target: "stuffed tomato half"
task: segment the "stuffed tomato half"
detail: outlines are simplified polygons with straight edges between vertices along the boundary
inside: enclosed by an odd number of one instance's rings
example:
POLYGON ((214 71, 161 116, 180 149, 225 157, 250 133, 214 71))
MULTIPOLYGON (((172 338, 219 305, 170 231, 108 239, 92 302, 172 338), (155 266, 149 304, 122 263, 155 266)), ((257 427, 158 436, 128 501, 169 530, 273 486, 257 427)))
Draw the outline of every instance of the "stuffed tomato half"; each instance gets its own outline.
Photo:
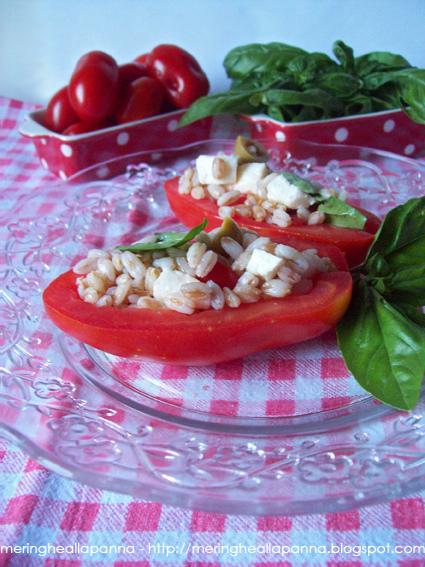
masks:
POLYGON ((181 176, 165 182, 165 190, 171 209, 185 226, 192 226, 207 218, 211 229, 219 226, 224 216, 231 216, 239 224, 262 235, 277 238, 288 235, 336 246, 345 253, 348 263, 352 267, 362 263, 380 225, 380 219, 368 211, 345 202, 345 197, 331 188, 327 188, 287 171, 272 171, 265 162, 268 156, 262 147, 250 140, 239 137, 236 143, 234 155, 219 154, 215 156, 199 155, 195 167, 188 167, 181 176))
POLYGON ((344 256, 336 247, 301 240, 291 236, 274 240, 240 228, 230 219, 225 219, 222 226, 208 233, 203 231, 206 222, 185 233, 172 232, 157 234, 145 241, 107 251, 93 250, 72 269, 55 279, 44 292, 43 299, 48 316, 64 332, 87 344, 112 354, 125 357, 140 357, 164 363, 187 365, 207 365, 242 357, 266 349, 274 348, 311 339, 330 329, 341 319, 351 299, 352 281, 344 256))

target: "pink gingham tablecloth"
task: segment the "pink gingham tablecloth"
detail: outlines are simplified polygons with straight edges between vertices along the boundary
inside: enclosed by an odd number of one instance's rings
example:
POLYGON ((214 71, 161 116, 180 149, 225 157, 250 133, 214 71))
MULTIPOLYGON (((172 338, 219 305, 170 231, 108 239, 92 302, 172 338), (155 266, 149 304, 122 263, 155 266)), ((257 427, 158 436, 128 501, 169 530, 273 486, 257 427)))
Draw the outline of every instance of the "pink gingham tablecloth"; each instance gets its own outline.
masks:
MULTIPOLYGON (((19 449, 8 443, 0 441, 0 566, 7 565, 18 567, 67 567, 92 566, 137 567, 158 566, 211 567, 224 566, 267 567, 312 566, 341 567, 382 566, 416 567, 425 566, 425 492, 377 506, 346 512, 290 518, 224 515, 184 510, 150 502, 138 501, 126 496, 85 486, 61 477, 29 459, 19 449)), ((0 97, 0 215, 4 218, 20 196, 38 191, 51 176, 39 164, 30 142, 19 137, 17 127, 32 106, 18 101, 0 97)))

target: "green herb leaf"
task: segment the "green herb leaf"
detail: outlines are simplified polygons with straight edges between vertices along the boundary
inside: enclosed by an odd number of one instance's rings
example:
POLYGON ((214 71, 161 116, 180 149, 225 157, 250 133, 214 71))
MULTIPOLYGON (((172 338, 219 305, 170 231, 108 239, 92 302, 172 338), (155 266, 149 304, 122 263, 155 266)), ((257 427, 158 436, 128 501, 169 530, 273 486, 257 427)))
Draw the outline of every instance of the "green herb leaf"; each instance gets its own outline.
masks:
POLYGON ((195 238, 207 225, 208 221, 205 219, 202 223, 196 226, 186 233, 172 232, 155 233, 155 242, 142 242, 127 246, 120 246, 116 248, 121 251, 130 251, 136 254, 151 251, 153 252, 173 247, 180 247, 195 238))
POLYGON ((425 70, 411 67, 408 61, 400 55, 387 52, 371 52, 355 58, 351 47, 339 40, 332 46, 337 62, 321 52, 309 53, 300 48, 276 42, 267 44, 250 44, 237 47, 229 52, 224 61, 227 74, 233 80, 229 91, 201 98, 192 105, 180 122, 182 126, 208 116, 224 113, 243 113, 248 114, 265 113, 276 119, 291 122, 322 119, 391 109, 402 108, 416 122, 425 124, 425 70))
POLYGON ((313 196, 319 196, 319 192, 322 187, 321 185, 308 180, 290 172, 286 171, 279 172, 279 174, 291 184, 299 188, 304 192, 313 196))
POLYGON ((412 199, 406 203, 395 208, 389 212, 375 237, 374 243, 370 249, 364 265, 364 269, 374 286, 391 301, 408 303, 414 306, 421 306, 425 304, 425 197, 412 199))
POLYGON ((337 328, 338 341, 347 366, 361 386, 379 400, 398 409, 410 410, 414 407, 419 397, 425 369, 425 331, 387 301, 374 289, 361 279, 355 286, 353 299, 345 316, 337 328))
POLYGON ((229 77, 236 79, 254 75, 270 73, 281 70, 286 67, 291 60, 295 57, 306 53, 303 49, 281 43, 275 42, 268 44, 250 44, 234 48, 226 56, 224 62, 224 66, 229 77))
POLYGON ((409 319, 421 327, 425 329, 425 313, 421 310, 407 303, 397 302, 393 304, 396 309, 401 312, 409 319))
POLYGON ((382 71, 397 70, 411 66, 405 58, 400 55, 387 52, 370 52, 355 59, 355 64, 356 70, 359 76, 363 77, 375 72, 382 71))
POLYGON ((259 111, 258 106, 260 105, 254 103, 254 95, 263 92, 264 89, 256 89, 249 90, 231 91, 225 93, 218 93, 214 95, 202 97, 193 103, 179 121, 179 127, 185 126, 205 117, 219 114, 234 113, 244 113, 251 114, 259 111))
POLYGON ((345 44, 342 40, 337 40, 333 45, 333 52, 335 56, 339 61, 343 69, 348 72, 351 73, 355 71, 355 65, 353 53, 353 49, 345 44))
POLYGON ((374 242, 369 251, 366 261, 365 266, 368 272, 370 272, 371 262, 376 253, 385 258, 389 265, 393 269, 397 269, 405 265, 412 267, 419 262, 424 262, 425 254, 425 197, 418 197, 410 200, 402 205, 396 207, 387 214, 376 235, 374 242))
POLYGON ((331 196, 318 206, 318 210, 326 214, 326 222, 331 225, 348 228, 353 228, 362 230, 364 228, 366 221, 366 217, 360 213, 357 209, 338 198, 334 196, 331 196))

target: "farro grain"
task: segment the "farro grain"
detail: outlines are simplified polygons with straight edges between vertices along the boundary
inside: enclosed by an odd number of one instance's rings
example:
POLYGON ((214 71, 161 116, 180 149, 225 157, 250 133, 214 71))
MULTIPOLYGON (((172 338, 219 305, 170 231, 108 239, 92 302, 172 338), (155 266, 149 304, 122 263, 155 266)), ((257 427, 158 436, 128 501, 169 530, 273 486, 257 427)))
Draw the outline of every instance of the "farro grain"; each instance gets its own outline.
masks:
POLYGON ((206 193, 203 187, 199 185, 193 187, 190 194, 195 200, 200 200, 205 198, 206 197, 206 193))
POLYGON ((202 278, 206 277, 211 271, 214 267, 218 259, 218 255, 212 250, 208 250, 202 257, 199 263, 196 268, 195 273, 197 277, 202 278))
POLYGON ((123 304, 126 300, 128 295, 131 288, 130 284, 128 281, 127 283, 123 283, 118 285, 114 293, 114 303, 115 305, 119 305, 123 304))
POLYGON ((225 302, 224 294, 222 290, 219 285, 211 280, 207 281, 207 285, 210 289, 211 294, 210 299, 211 307, 215 310, 219 310, 223 309, 225 302))
POLYGON ((325 215, 326 214, 321 211, 314 211, 309 215, 308 222, 307 220, 308 225, 314 225, 323 224, 325 220, 325 215))
POLYGON ((116 272, 113 263, 110 259, 102 258, 100 260, 99 258, 97 265, 98 271, 104 275, 110 282, 114 282, 116 277, 116 272))
POLYGON ((236 190, 231 190, 233 191, 228 191, 222 194, 217 200, 217 205, 221 207, 221 206, 230 205, 236 202, 240 198, 241 194, 240 192, 236 190))
POLYGON ((223 291, 224 297, 226 305, 231 308, 237 308, 241 305, 241 301, 240 297, 229 288, 224 286, 223 291))
POLYGON ((186 255, 187 261, 191 268, 196 268, 200 262, 203 256, 207 252, 207 247, 204 243, 198 242, 194 242, 189 248, 186 255))
POLYGON ((228 236, 225 236, 220 239, 220 243, 225 252, 234 260, 240 256, 243 252, 243 247, 236 241, 232 238, 228 236))
POLYGON ((287 281, 283 281, 280 279, 272 279, 262 284, 262 290, 264 294, 272 297, 283 298, 291 292, 291 288, 287 281))

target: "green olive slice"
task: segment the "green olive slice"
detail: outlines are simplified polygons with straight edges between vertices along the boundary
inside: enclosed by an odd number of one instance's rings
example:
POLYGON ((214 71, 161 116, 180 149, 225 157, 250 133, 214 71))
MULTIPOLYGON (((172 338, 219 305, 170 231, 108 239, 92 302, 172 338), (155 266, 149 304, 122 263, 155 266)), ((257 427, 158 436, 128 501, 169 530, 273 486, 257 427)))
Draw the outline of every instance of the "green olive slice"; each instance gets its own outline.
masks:
POLYGON ((267 151, 265 147, 259 143, 249 138, 239 135, 236 139, 234 151, 235 155, 237 155, 241 163, 256 162, 263 162, 267 161, 268 157, 267 151))

